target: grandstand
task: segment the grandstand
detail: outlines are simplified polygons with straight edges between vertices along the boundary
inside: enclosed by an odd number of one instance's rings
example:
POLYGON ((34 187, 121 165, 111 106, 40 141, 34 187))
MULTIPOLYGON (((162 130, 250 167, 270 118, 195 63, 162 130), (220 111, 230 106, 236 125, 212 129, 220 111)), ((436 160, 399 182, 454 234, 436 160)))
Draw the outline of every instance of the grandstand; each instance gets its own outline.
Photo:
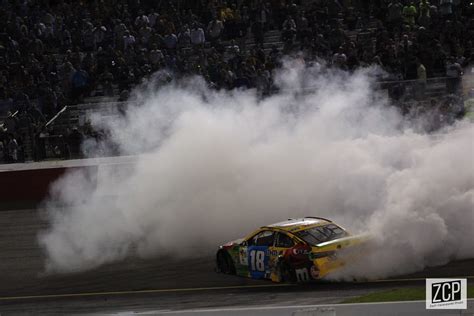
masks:
POLYGON ((0 13, 0 162, 14 162, 81 157, 80 142, 86 137, 101 137, 87 125, 87 117, 92 113, 99 113, 105 117, 117 115, 116 108, 124 106, 131 89, 156 71, 166 70, 176 78, 192 74, 202 75, 215 89, 256 88, 263 97, 273 92, 272 74, 279 66, 282 56, 303 51, 306 60, 325 60, 329 65, 349 71, 375 63, 390 75, 380 81, 379 86, 406 113, 415 108, 442 104, 456 96, 456 102, 462 102, 472 87, 472 80, 462 81, 462 71, 469 77, 473 67, 474 7, 469 2, 421 1, 413 3, 406 1, 295 0, 277 1, 245 0, 159 1, 109 0, 95 1, 41 0, 2 0, 0 13))

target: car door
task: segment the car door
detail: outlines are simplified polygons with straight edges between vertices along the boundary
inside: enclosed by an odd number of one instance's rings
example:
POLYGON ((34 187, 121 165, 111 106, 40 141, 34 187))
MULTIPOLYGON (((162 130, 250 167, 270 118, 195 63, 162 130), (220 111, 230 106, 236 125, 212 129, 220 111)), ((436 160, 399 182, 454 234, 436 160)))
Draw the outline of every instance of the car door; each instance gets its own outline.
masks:
POLYGON ((249 273, 251 278, 257 279, 266 278, 270 278, 269 262, 270 256, 270 248, 272 248, 274 243, 274 232, 271 230, 262 230, 252 237, 247 241, 247 260, 249 273))
POLYGON ((275 232, 274 239, 274 247, 271 247, 269 253, 269 264, 271 272, 271 280, 277 281, 280 267, 278 265, 280 255, 285 258, 289 268, 291 268, 294 280, 297 282, 306 282, 310 280, 310 276, 312 263, 309 259, 308 254, 309 246, 302 244, 300 240, 295 239, 286 233, 284 232, 275 232))
POLYGON ((269 268, 271 272, 270 278, 275 281, 278 277, 279 269, 278 265, 279 257, 284 255, 287 250, 295 246, 295 241, 289 235, 284 232, 280 232, 276 231, 274 234, 274 243, 273 247, 270 247, 269 252, 269 268))
POLYGON ((273 247, 270 248, 269 255, 270 267, 272 268, 275 266, 279 256, 284 254, 288 249, 292 248, 295 244, 294 240, 287 234, 283 232, 275 232, 274 235, 274 243, 273 247))

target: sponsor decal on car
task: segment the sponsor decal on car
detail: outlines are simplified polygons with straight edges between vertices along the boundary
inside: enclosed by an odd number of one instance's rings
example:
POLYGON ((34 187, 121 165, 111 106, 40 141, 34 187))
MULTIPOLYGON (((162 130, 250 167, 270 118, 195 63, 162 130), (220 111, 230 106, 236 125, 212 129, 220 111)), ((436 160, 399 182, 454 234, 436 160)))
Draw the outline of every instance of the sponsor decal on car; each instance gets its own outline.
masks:
POLYGON ((297 282, 306 282, 310 280, 310 276, 309 275, 308 270, 305 266, 305 268, 295 269, 295 273, 297 282))
POLYGON ((297 248, 295 248, 291 251, 293 251, 293 254, 298 256, 299 255, 307 255, 309 253, 307 249, 297 248))
POLYGON ((280 252, 277 250, 269 249, 267 252, 267 256, 278 256, 280 252))
POLYGON ((293 247, 291 251, 294 256, 306 256, 311 252, 311 248, 309 246, 303 245, 297 245, 293 247))
POLYGON ((239 251, 239 263, 242 265, 248 265, 248 258, 247 247, 241 247, 239 251))

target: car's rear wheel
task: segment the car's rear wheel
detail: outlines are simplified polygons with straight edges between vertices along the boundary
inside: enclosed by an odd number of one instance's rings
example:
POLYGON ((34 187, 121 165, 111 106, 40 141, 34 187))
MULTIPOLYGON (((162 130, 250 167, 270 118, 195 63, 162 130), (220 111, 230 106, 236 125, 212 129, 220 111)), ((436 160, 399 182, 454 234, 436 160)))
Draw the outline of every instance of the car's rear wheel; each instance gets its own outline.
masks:
POLYGON ((219 251, 217 254, 217 266, 219 271, 223 273, 230 274, 235 274, 235 267, 233 262, 230 256, 227 252, 223 251, 219 251))

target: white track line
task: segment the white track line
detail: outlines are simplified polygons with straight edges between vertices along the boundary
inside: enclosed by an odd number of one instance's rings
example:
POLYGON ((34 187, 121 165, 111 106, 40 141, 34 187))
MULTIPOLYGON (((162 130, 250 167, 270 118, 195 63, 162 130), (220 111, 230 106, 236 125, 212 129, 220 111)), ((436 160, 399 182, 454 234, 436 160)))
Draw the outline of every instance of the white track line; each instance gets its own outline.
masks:
MULTIPOLYGON (((166 293, 181 292, 190 292, 207 291, 218 290, 241 289, 266 288, 279 287, 291 287, 298 286, 298 284, 285 284, 273 284, 251 285, 230 286, 212 287, 186 288, 162 289, 139 290, 133 291, 119 291, 97 292, 74 293, 58 294, 35 295, 21 296, 12 296, 0 297, 0 301, 36 299, 61 298, 76 297, 103 296, 114 296, 118 295, 141 294, 166 293)), ((423 281, 427 278, 407 278, 405 279, 393 279, 381 280, 354 282, 354 284, 386 283, 395 282, 423 281)), ((462 276, 460 277, 449 277, 452 278, 466 278, 474 281, 474 276, 462 276)), ((331 284, 330 282, 325 284, 331 284)))

